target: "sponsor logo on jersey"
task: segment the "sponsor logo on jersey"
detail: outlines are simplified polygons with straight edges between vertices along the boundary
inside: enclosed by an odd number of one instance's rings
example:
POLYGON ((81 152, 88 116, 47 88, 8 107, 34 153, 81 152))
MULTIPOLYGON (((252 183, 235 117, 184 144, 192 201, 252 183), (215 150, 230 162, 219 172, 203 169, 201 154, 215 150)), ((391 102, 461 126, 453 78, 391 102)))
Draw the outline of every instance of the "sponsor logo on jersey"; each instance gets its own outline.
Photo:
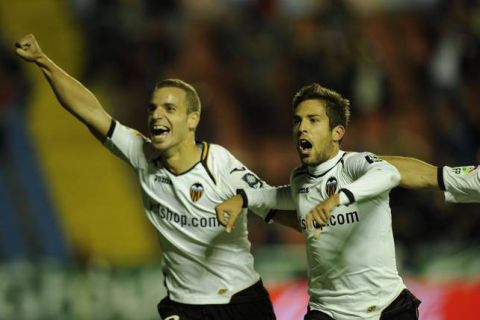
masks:
POLYGON ((337 184, 337 179, 334 177, 330 177, 327 181, 325 187, 325 191, 326 193, 329 197, 334 195, 336 193, 338 182, 337 184))
POLYGON ((157 175, 155 175, 154 180, 156 182, 172 185, 172 183, 170 179, 166 177, 157 175))
POLYGON ((247 173, 241 178, 252 188, 257 189, 262 187, 263 186, 263 182, 257 177, 253 174, 251 173, 247 173))
MULTIPOLYGON (((330 226, 334 227, 339 226, 356 223, 360 223, 360 218, 357 211, 351 211, 353 212, 340 213, 330 216, 326 224, 320 225, 314 220, 313 225, 314 228, 323 230, 324 227, 328 227, 330 226)), ((306 230, 307 226, 306 219, 298 217, 298 222, 302 230, 306 230)))
POLYGON ((197 202, 202 196, 204 192, 204 187, 199 183, 195 183, 191 186, 190 191, 190 195, 193 202, 197 202))

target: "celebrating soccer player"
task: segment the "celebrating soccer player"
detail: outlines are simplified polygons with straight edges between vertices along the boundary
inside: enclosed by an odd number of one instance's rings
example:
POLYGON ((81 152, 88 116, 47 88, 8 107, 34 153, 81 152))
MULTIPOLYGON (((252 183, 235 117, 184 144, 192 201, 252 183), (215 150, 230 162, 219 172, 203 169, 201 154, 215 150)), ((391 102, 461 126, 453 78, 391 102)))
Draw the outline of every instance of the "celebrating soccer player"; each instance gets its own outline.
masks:
MULTIPOLYGON (((169 79, 159 82, 154 88, 148 108, 149 139, 112 119, 90 91, 55 64, 42 51, 33 35, 27 35, 16 44, 16 53, 25 60, 36 64, 44 74, 61 105, 86 125, 95 136, 110 150, 128 163, 137 171, 143 193, 144 207, 146 215, 159 232, 165 267, 165 280, 168 296, 159 303, 158 310, 162 319, 211 319, 216 320, 275 319, 270 298, 254 268, 246 227, 246 219, 242 218, 232 236, 225 233, 215 214, 215 206, 236 194, 237 189, 261 188, 266 184, 221 146, 212 144, 195 142, 195 131, 200 119, 201 106, 199 97, 192 86, 180 80, 169 79)), ((267 210, 258 210, 255 212, 264 218, 267 210)))
POLYGON ((350 118, 349 101, 333 91, 316 84, 312 84, 301 89, 293 98, 293 131, 299 156, 303 165, 292 172, 290 186, 268 189, 257 192, 250 190, 231 199, 217 208, 217 214, 230 232, 239 211, 237 207, 247 202, 250 208, 269 208, 296 209, 298 223, 305 235, 309 270, 308 275, 310 301, 305 319, 311 320, 322 319, 417 319, 419 300, 407 290, 397 271, 389 202, 389 191, 400 183, 400 174, 394 166, 370 153, 345 152, 339 148, 350 118))

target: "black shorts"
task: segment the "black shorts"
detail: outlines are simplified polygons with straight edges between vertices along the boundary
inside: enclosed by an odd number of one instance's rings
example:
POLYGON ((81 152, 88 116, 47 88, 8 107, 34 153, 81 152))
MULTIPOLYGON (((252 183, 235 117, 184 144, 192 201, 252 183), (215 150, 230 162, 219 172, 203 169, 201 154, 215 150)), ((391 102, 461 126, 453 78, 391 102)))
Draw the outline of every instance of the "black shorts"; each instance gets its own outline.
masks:
MULTIPOLYGON (((404 289, 400 294, 381 314, 380 320, 418 320, 418 307, 421 301, 416 298, 408 289, 404 289)), ((308 310, 307 314, 305 315, 304 320, 334 320, 334 319, 323 313, 319 311, 315 310, 308 310)))
POLYGON ((258 320, 274 320, 276 319, 268 292, 264 287, 261 280, 253 285, 239 292, 232 296, 231 301, 227 304, 216 304, 200 305, 184 304, 173 301, 167 296, 157 306, 158 311, 161 319, 166 320, 258 320))

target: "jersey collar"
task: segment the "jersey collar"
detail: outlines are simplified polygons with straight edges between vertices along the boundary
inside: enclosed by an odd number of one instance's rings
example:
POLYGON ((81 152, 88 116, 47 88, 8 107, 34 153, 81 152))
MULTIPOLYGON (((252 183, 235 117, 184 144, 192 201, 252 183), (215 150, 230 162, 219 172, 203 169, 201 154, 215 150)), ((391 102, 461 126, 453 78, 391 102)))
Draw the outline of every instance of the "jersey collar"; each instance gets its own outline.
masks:
POLYGON ((307 168, 309 175, 316 177, 318 177, 322 176, 332 169, 334 167, 338 164, 337 163, 341 161, 346 153, 345 151, 339 150, 337 154, 332 158, 316 166, 308 166, 307 168))

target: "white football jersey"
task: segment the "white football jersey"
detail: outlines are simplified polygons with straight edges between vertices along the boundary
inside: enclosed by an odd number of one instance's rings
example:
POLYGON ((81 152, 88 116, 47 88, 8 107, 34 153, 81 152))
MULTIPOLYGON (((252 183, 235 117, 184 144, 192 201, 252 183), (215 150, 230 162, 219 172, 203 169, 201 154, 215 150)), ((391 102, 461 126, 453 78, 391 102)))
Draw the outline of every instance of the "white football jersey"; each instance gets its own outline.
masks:
MULTIPOLYGON (((165 283, 170 298, 175 301, 187 304, 224 304, 229 302, 232 295, 252 285, 260 279, 254 268, 248 237, 246 214, 242 214, 232 233, 226 233, 224 228, 216 219, 215 207, 236 194, 238 189, 262 188, 265 184, 222 146, 201 142, 202 152, 201 160, 185 173, 177 175, 165 168, 159 160, 159 154, 145 137, 136 131, 115 122, 105 144, 113 153, 130 163, 137 172, 143 195, 143 202, 146 215, 159 232, 165 267, 165 283)), ((260 210, 257 214, 264 218, 268 210, 260 210)))
POLYGON ((480 202, 480 171, 478 166, 473 166, 451 167, 446 166, 444 167, 439 167, 438 172, 438 182, 441 189, 444 190, 445 198, 447 202, 466 203, 480 202))
POLYGON ((363 319, 379 319, 381 312, 398 296, 405 286, 397 271, 389 201, 389 190, 399 184, 400 176, 397 168, 369 153, 348 153, 340 151, 335 157, 315 167, 301 167, 293 171, 291 178, 290 195, 287 187, 255 191, 250 190, 246 193, 251 208, 263 208, 266 203, 271 207, 276 209, 278 205, 284 208, 293 207, 286 204, 290 200, 296 208, 300 226, 305 234, 308 264, 309 294, 310 298, 309 307, 322 312, 338 320, 363 319), (342 189, 340 196, 340 206, 333 210, 327 224, 321 227, 320 238, 314 239, 312 230, 306 230, 306 215, 317 205, 342 189))

